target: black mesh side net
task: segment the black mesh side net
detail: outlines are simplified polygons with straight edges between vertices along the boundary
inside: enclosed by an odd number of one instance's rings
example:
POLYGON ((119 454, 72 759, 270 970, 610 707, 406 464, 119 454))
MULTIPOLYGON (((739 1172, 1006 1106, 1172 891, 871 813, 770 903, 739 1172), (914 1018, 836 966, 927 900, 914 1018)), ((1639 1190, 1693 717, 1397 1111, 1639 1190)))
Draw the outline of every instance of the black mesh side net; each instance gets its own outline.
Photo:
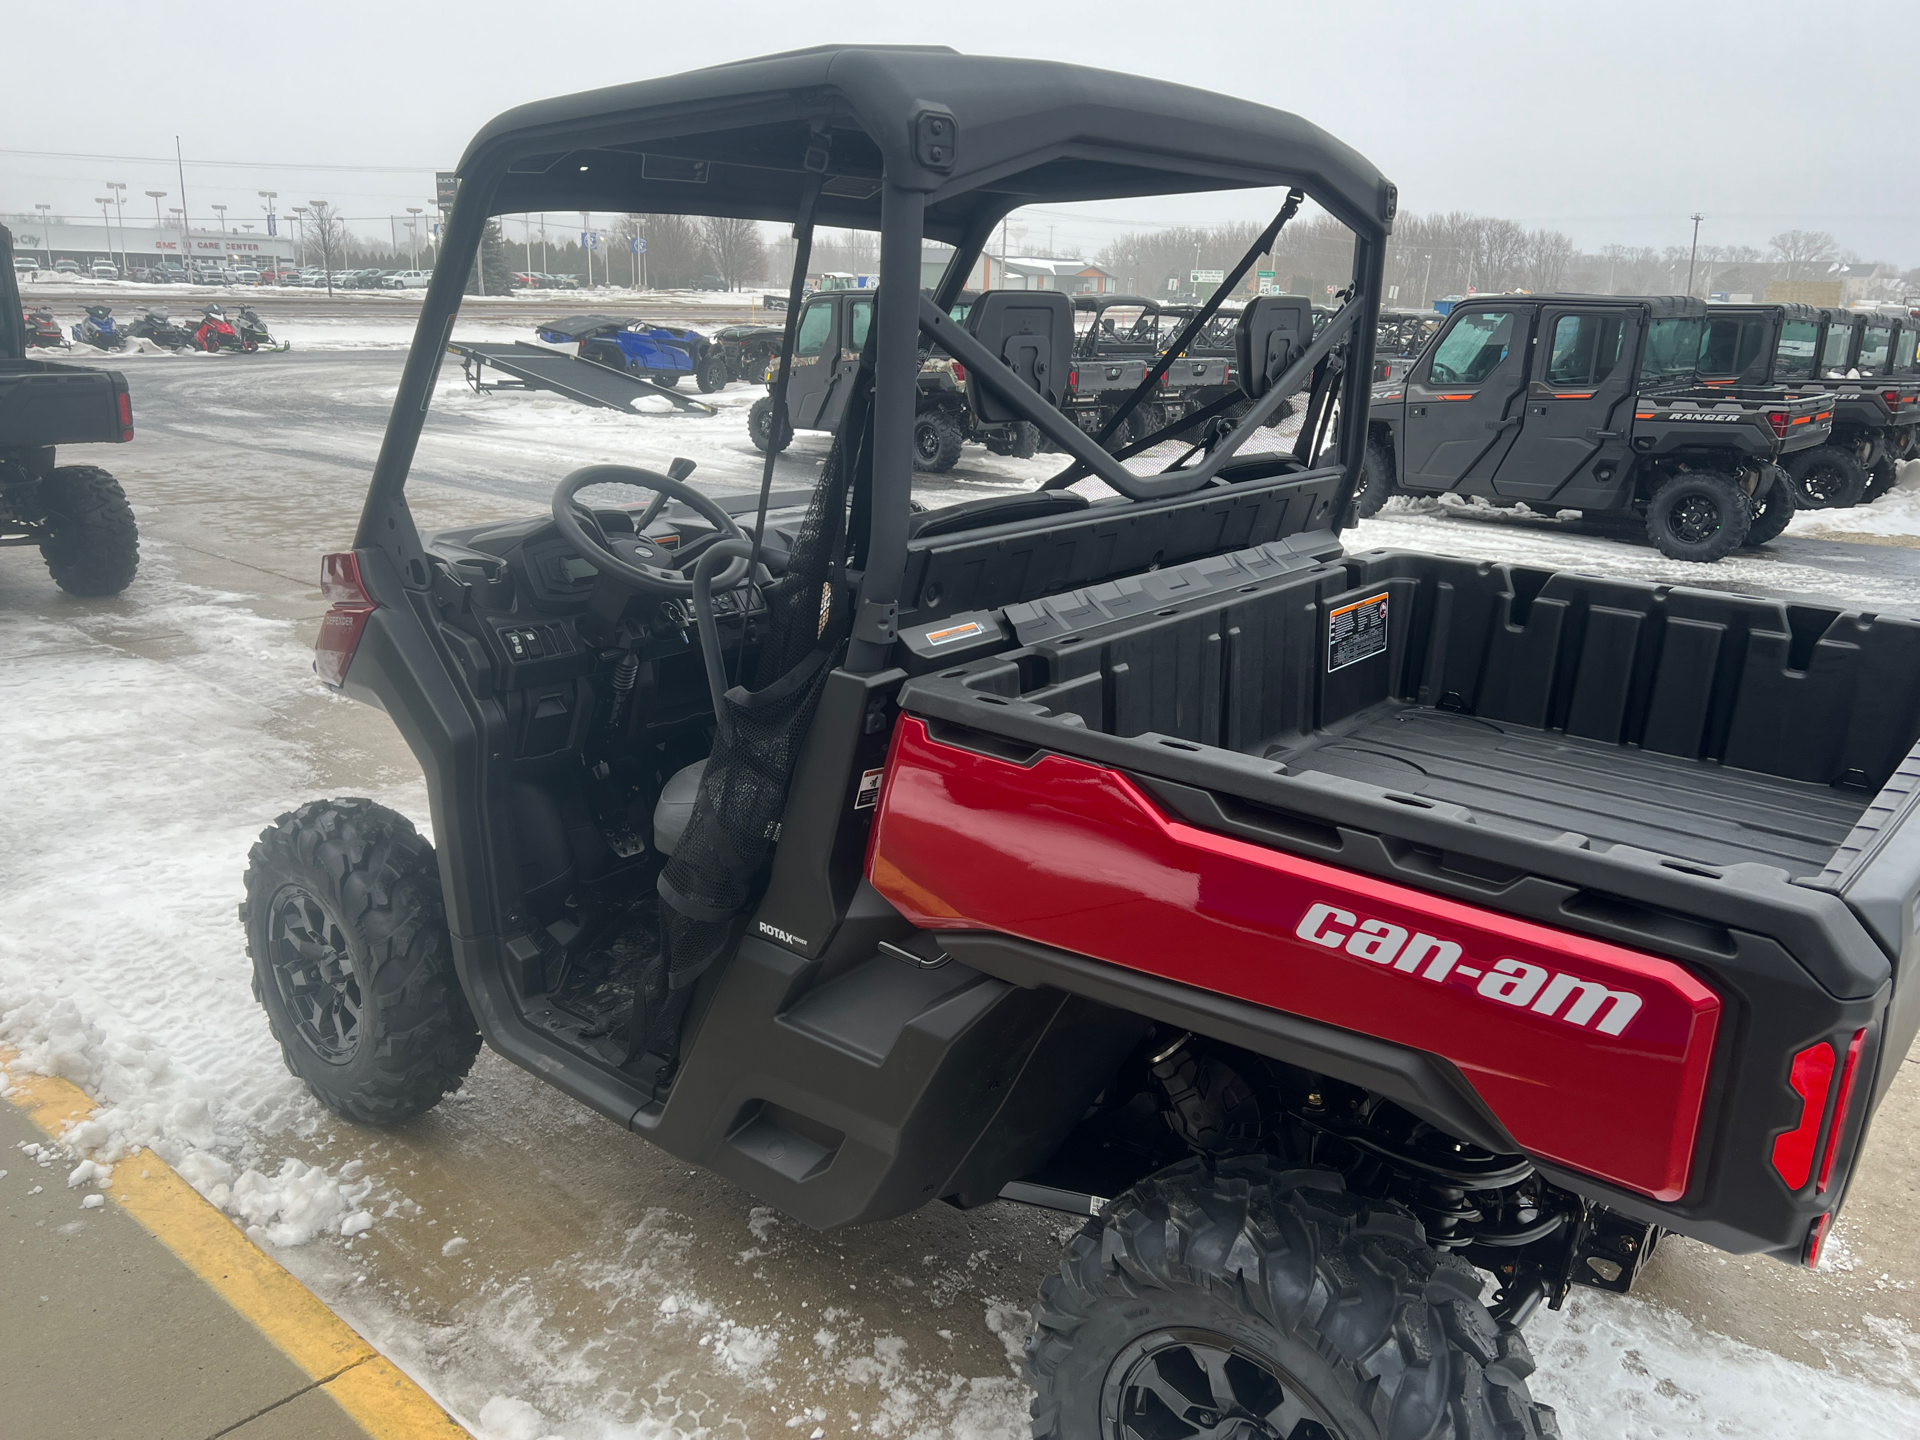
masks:
POLYGON ((845 577, 850 489, 864 460, 871 398, 871 369, 863 366, 785 573, 765 589, 767 609, 750 686, 735 686, 723 697, 729 723, 720 726, 688 825, 657 882, 664 958, 637 988, 631 1054, 670 1065, 693 982, 731 947, 766 878, 794 766, 827 679, 845 652, 851 605, 845 577))

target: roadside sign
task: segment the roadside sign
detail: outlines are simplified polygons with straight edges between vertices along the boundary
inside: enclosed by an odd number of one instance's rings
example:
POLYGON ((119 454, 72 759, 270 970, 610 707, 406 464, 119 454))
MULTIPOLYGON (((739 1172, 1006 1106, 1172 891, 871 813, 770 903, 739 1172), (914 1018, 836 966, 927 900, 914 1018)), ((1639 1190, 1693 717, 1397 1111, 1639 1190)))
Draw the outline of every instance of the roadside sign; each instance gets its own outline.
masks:
POLYGON ((277 236, 277 216, 274 212, 269 212, 266 217, 266 232, 269 237, 273 237, 277 236))
POLYGON ((1397 300, 1399 296, 1399 288, 1398 285, 1389 287, 1388 296, 1389 300, 1397 300))
POLYGON ((444 212, 452 208, 457 192, 458 184, 456 172, 436 172, 436 196, 438 207, 444 212))
POLYGON ((1271 281, 1276 279, 1276 271, 1272 270, 1256 270, 1256 280, 1263 281, 1271 281))
POLYGON ((583 247, 591 251, 597 250, 599 238, 598 232, 591 232, 583 231, 580 236, 583 247))
POLYGON ((646 243, 643 237, 629 237, 630 243, 630 253, 636 255, 645 253, 646 243))
POLYGON ((1167 285, 1166 287, 1169 292, 1177 292, 1179 289, 1179 282, 1177 277, 1171 276, 1167 278, 1167 285))
POLYGON ((1223 282, 1225 277, 1224 269, 1195 269, 1190 272, 1190 283, 1197 285, 1204 284, 1219 284, 1223 282))

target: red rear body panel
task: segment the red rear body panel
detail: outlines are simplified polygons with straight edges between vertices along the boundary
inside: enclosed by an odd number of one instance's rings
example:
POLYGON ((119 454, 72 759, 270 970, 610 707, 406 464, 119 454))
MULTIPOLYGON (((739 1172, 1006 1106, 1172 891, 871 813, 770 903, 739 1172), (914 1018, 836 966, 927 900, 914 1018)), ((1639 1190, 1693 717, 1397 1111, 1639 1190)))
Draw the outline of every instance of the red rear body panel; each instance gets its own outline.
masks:
POLYGON ((1002 932, 1426 1051, 1452 1061, 1526 1152, 1667 1202, 1685 1194, 1721 1008, 1716 995, 1678 963, 1210 832, 1171 818, 1120 772, 1053 754, 1028 767, 931 740, 923 721, 903 715, 895 733, 870 846, 868 873, 875 887, 920 927, 1002 932))

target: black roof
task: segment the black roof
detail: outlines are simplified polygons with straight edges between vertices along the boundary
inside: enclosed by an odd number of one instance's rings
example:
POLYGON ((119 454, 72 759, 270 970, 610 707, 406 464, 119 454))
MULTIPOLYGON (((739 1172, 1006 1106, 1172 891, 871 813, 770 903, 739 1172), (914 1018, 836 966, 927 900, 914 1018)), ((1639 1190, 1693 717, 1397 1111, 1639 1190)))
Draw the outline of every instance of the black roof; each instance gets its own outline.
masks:
POLYGON ((953 244, 1019 205, 1296 184, 1350 227, 1373 238, 1389 231, 1397 201, 1394 188, 1365 158, 1318 127, 1288 112, 1174 83, 1058 62, 962 55, 944 47, 822 46, 526 104, 500 115, 478 133, 459 165, 462 183, 491 191, 489 213, 565 210, 703 214, 790 221, 797 211, 812 126, 823 126, 832 142, 818 218, 822 224, 878 229, 880 176, 928 193, 926 235, 953 244), (936 160, 915 142, 915 117, 949 114, 955 143, 936 160))
POLYGON ((1708 305, 1697 297, 1683 296, 1607 295, 1564 292, 1541 293, 1475 294, 1456 301, 1455 309, 1475 308, 1484 302, 1557 304, 1634 305, 1645 307, 1652 318, 1684 318, 1703 317, 1708 314, 1708 305))
POLYGON ((1708 316, 1730 315, 1741 316, 1769 315, 1793 322, 1816 322, 1828 316, 1823 309, 1797 302, 1708 302, 1708 316))
POLYGON ((1097 311, 1114 306, 1139 306, 1154 309, 1161 309, 1161 302, 1151 298, 1136 295, 1105 293, 1078 293, 1072 296, 1074 308, 1097 311))

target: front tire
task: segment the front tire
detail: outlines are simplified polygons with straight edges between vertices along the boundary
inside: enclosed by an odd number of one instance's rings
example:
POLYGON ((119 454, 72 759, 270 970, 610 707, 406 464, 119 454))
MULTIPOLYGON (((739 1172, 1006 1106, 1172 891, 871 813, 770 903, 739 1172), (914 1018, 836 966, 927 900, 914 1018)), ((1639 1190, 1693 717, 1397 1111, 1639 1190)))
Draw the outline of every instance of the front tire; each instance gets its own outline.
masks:
POLYGON ((1897 482, 1897 461, 1892 455, 1883 455, 1868 472, 1861 503, 1871 504, 1892 490, 1897 482))
POLYGON ((963 435, 960 426, 953 416, 945 410, 934 409, 921 412, 915 418, 913 433, 914 469, 933 473, 942 473, 952 469, 962 453, 963 435))
POLYGON ((783 420, 777 442, 771 442, 771 434, 773 426, 773 397, 769 395, 756 400, 750 408, 748 418, 748 428, 751 441, 762 454, 768 453, 770 441, 775 454, 784 450, 792 443, 793 433, 791 425, 783 420))
POLYGON ((988 434, 984 442, 991 453, 1014 458, 1032 458, 1038 449, 1040 437, 1039 427, 1031 422, 1019 422, 999 431, 988 434))
POLYGON ((697 376, 697 385, 701 393, 713 393, 722 389, 728 384, 730 377, 729 367, 724 357, 716 355, 708 360, 700 369, 697 376))
POLYGON ((122 488, 110 472, 94 467, 58 467, 40 485, 43 524, 50 533, 39 547, 52 579, 60 588, 75 596, 98 597, 118 594, 128 586, 136 573, 139 557, 137 524, 122 488))
POLYGON ((1792 482, 1800 509, 1849 508, 1860 503, 1867 483, 1866 471, 1857 457, 1849 449, 1828 443, 1785 458, 1782 464, 1792 482))
POLYGON ((407 819, 365 798, 316 801, 283 815, 264 831, 250 853, 240 914, 254 971, 254 990, 289 1068, 331 1112, 351 1121, 377 1125, 396 1124, 421 1114, 461 1083, 480 1048, 477 1027, 455 976, 434 852, 407 819))
POLYGON ((1656 491, 1648 505, 1646 525, 1650 541, 1668 558, 1701 563, 1717 562, 1745 542, 1754 516, 1747 494, 1728 476, 1712 471, 1691 471, 1676 476, 1656 491))
POLYGON ((1465 1261, 1430 1248, 1418 1220, 1399 1206, 1351 1195, 1335 1172, 1285 1168, 1261 1155, 1217 1162, 1196 1157, 1148 1179, 1112 1203, 1070 1242, 1059 1272, 1043 1282, 1027 1353, 1035 1436, 1044 1440, 1157 1440, 1161 1435, 1362 1440, 1419 1435, 1426 1440, 1552 1440, 1559 1432, 1552 1409, 1532 1402, 1525 1381, 1534 1364, 1518 1331, 1498 1327, 1480 1301, 1481 1278, 1465 1261))

